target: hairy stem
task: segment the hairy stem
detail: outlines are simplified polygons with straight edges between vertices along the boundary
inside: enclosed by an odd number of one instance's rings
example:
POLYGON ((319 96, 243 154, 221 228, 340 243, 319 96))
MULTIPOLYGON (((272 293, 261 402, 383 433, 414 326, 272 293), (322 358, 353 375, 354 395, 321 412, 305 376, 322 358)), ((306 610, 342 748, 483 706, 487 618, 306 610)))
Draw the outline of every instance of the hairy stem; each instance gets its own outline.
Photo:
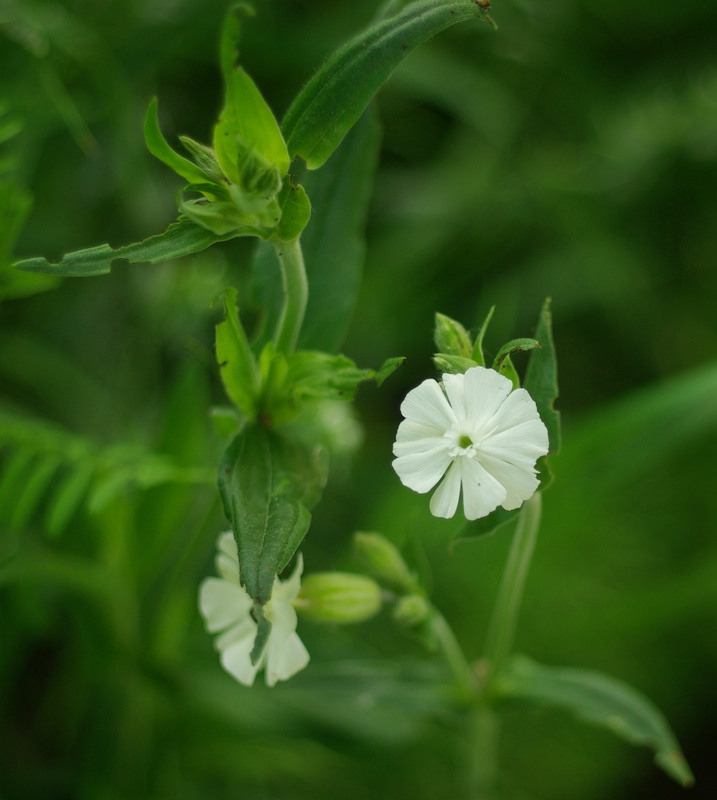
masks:
POLYGON ((304 318, 308 297, 308 285, 300 241, 299 237, 289 242, 275 241, 274 246, 281 266, 284 295, 284 305, 277 325, 274 342, 280 352, 291 353, 295 348, 304 318))

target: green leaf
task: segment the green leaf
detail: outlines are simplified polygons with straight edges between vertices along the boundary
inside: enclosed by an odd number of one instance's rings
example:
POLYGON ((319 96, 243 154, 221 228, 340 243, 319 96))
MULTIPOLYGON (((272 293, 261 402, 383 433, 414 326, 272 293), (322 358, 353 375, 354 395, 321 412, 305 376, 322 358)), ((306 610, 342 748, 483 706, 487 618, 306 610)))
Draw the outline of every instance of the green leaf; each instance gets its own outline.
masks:
POLYGON ((301 349, 317 349, 336 352, 341 348, 349 328, 360 288, 365 256, 365 225, 381 140, 379 123, 374 107, 369 107, 329 161, 321 170, 307 173, 302 181, 312 201, 314 215, 302 236, 302 244, 310 289, 305 317, 299 340, 301 349))
POLYGON ((212 180, 212 176, 191 161, 174 151, 164 137, 159 126, 157 98, 152 98, 147 109, 144 122, 144 136, 146 145, 150 153, 189 183, 201 183, 212 180))
POLYGON ((373 25, 335 52, 302 90, 287 112, 282 124, 290 155, 303 157, 310 169, 316 169, 326 161, 359 118, 370 101, 398 64, 417 46, 451 25, 481 16, 483 11, 471 0, 421 0, 405 7, 396 15, 373 25))
POLYGON ((310 510, 318 500, 326 480, 327 467, 320 451, 309 451, 293 441, 267 429, 250 426, 237 435, 225 453, 220 465, 218 483, 226 517, 231 524, 237 544, 242 583, 255 601, 255 612, 260 623, 260 631, 252 656, 254 660, 259 657, 270 628, 263 616, 263 607, 270 598, 275 577, 286 565, 305 536, 310 523, 310 510))
POLYGON ((437 370, 442 373, 462 374, 472 367, 478 366, 477 362, 472 359, 456 355, 452 355, 443 353, 435 353, 432 359, 437 370))
POLYGON ((531 352, 525 377, 524 386, 536 403, 539 414, 547 428, 549 436, 550 453, 557 453, 560 448, 560 414, 554 407, 554 403, 559 394, 556 356, 552 332, 551 302, 549 298, 543 303, 535 333, 535 338, 540 344, 540 349, 536 349, 531 352))
POLYGON ((564 708, 572 712, 584 721, 607 728, 629 743, 648 746, 654 750, 656 764, 683 786, 692 785, 694 779, 677 741, 662 713, 640 692, 618 680, 598 672, 580 669, 543 666, 521 655, 514 658, 505 673, 498 679, 496 689, 501 697, 521 699, 564 708))
POLYGON ((50 537, 56 537, 64 532, 72 517, 80 505, 89 488, 94 470, 94 463, 82 462, 74 466, 64 479, 58 485, 49 504, 45 517, 45 526, 50 537))
POLYGON ((237 290, 228 287, 223 293, 223 304, 226 318, 216 326, 216 355, 222 380, 227 394, 248 421, 252 421, 256 416, 258 399, 261 383, 259 368, 240 320, 237 305, 237 290))
POLYGON ((52 263, 43 257, 25 259, 15 264, 15 268, 23 271, 70 277, 81 277, 106 274, 118 263, 128 263, 133 264, 146 263, 157 264, 177 259, 203 250, 215 243, 234 237, 234 233, 218 235, 188 220, 181 220, 170 225, 163 233, 152 236, 141 242, 117 248, 105 244, 68 253, 58 262, 52 263))
POLYGON ((244 3, 238 3, 231 8, 225 19, 221 40, 220 59, 225 86, 225 104, 214 130, 214 150, 224 172, 233 183, 242 185, 239 163, 245 152, 255 152, 277 169, 280 180, 287 173, 290 161, 287 148, 275 117, 253 81, 243 69, 236 65, 241 28, 238 13, 254 14, 252 8, 244 3))

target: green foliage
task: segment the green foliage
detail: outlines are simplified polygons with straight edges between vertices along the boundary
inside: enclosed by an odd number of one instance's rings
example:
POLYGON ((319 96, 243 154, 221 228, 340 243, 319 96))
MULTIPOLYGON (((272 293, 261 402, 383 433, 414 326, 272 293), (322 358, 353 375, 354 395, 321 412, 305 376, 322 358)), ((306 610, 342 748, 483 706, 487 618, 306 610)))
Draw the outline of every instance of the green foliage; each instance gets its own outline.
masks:
POLYGON ((693 775, 665 718, 653 704, 639 692, 614 678, 590 670, 543 666, 521 655, 515 658, 506 673, 501 677, 498 692, 506 698, 526 700, 530 702, 549 705, 567 709, 584 721, 607 728, 630 743, 649 746, 654 750, 656 763, 675 780, 687 787, 694 782, 693 775))
POLYGON ((226 452, 219 467, 219 488, 226 516, 232 526, 237 544, 243 584, 255 602, 255 614, 260 626, 251 659, 256 662, 265 646, 271 626, 263 614, 263 607, 271 596, 275 576, 283 570, 306 534, 311 518, 310 511, 318 500, 326 480, 326 463, 322 453, 307 450, 299 444, 263 427, 250 426, 237 435, 226 452))
POLYGON ((320 168, 340 143, 350 128, 356 123, 379 88, 408 53, 420 44, 450 26, 483 15, 480 7, 468 0, 421 0, 406 6, 394 16, 380 21, 340 48, 313 77, 297 97, 285 115, 282 127, 291 156, 303 158, 310 169, 320 168))
MULTIPOLYGON (((626 678, 659 702, 684 744, 702 797, 714 796, 712 760, 715 648, 710 632, 717 595, 715 414, 714 233, 716 165, 714 7, 658 1, 645 5, 578 0, 561 4, 494 3, 501 29, 476 46, 475 25, 454 26, 401 61, 378 99, 384 137, 371 208, 366 202, 374 168, 351 167, 365 205, 338 200, 329 177, 360 121, 320 169, 293 177, 306 188, 315 210, 302 236, 311 293, 299 349, 347 352, 359 364, 379 364, 389 352, 407 353, 407 364, 382 393, 357 396, 367 446, 335 469, 302 551, 311 568, 343 562, 352 529, 381 530, 401 551, 451 621, 470 659, 479 654, 510 531, 447 548, 461 524, 427 518, 425 504, 398 486, 388 464, 400 399, 427 371, 425 344, 436 307, 464 322, 481 347, 468 358, 491 365, 491 346, 526 330, 546 292, 554 298, 565 438, 550 494, 519 628, 520 648, 552 664, 586 664, 626 678), (358 220, 351 234, 322 238, 328 211, 358 220), (486 342, 476 331, 492 303, 500 309, 486 342)), ((66 478, 64 509, 86 508, 94 483, 63 459, 72 446, 65 438, 59 466, 39 492, 52 464, 34 445, 20 461, 1 512, 5 560, 0 571, 3 655, 0 666, 4 797, 224 798, 412 796, 419 800, 468 795, 459 776, 471 733, 446 686, 446 671, 382 618, 349 634, 299 629, 313 657, 309 670, 273 692, 243 690, 222 673, 195 611, 196 590, 223 522, 211 488, 176 481, 137 491, 132 479, 96 514, 75 513, 55 523, 63 538, 44 538, 48 511, 66 478), (7 527, 28 484, 29 521, 13 538, 7 527)), ((9 19, 0 27, 4 109, 18 132, 4 144, 0 236, 7 258, 45 252, 45 275, 5 270, 0 277, 5 302, 0 323, 0 384, 13 432, 27 418, 87 441, 112 472, 126 462, 113 443, 142 440, 135 461, 154 455, 181 469, 214 470, 217 444, 203 424, 208 403, 223 399, 219 382, 205 379, 212 356, 210 303, 222 286, 237 286, 245 325, 281 309, 282 283, 278 261, 262 274, 279 301, 249 300, 247 240, 231 241, 147 272, 128 265, 99 281, 59 281, 50 264, 88 242, 140 242, 165 227, 175 209, 173 176, 144 154, 138 132, 148 97, 160 95, 165 131, 179 130, 191 160, 213 167, 201 140, 223 104, 213 52, 227 4, 126 3, 7 2, 9 19)), ((499 794, 562 800, 651 799, 666 790, 647 759, 597 730, 511 702, 505 709, 499 794)), ((261 4, 242 43, 242 64, 278 112, 341 37, 364 27, 377 3, 280 3, 261 4)), ((21 445, 8 443, 0 455, 4 478, 21 445)), ((256 358, 277 328, 270 320, 256 341, 256 358)), ((311 419, 299 416, 295 428, 308 432, 311 419)), ((53 435, 38 427, 37 448, 53 435)), ((222 436, 236 435, 236 414, 222 436)))
POLYGON ((91 514, 101 513, 117 498, 129 490, 143 490, 170 484, 210 484, 213 476, 209 470, 177 464, 171 458, 122 443, 109 447, 102 447, 87 437, 79 436, 45 421, 3 411, 0 415, 0 452, 3 456, 0 466, 0 520, 10 531, 21 532, 32 523, 38 523, 51 538, 65 533, 76 512, 83 507, 91 514), (43 512, 37 520, 39 508, 43 512))

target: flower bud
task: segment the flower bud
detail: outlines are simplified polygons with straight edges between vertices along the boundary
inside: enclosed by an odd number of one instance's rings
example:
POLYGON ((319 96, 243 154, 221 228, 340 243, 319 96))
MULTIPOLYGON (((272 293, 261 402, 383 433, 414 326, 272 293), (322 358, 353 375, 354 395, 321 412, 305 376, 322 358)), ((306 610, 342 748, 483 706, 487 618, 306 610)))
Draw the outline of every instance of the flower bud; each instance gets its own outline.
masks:
POLYGON ((377 583, 367 576, 337 572, 313 573, 303 580, 300 593, 294 602, 294 607, 299 614, 317 621, 344 624, 361 622, 377 614, 381 607, 381 590, 377 583))
POLYGON ((423 597, 419 595, 412 594, 400 598, 396 603, 393 610, 393 616, 396 621, 405 626, 411 628, 415 628, 427 621, 431 611, 431 607, 428 601, 423 597))
POLYGON ((377 579, 405 592, 413 591, 416 584, 415 577, 409 570, 398 550, 389 540, 380 534, 374 533, 357 532, 354 536, 354 542, 356 550, 368 570, 377 579))
POLYGON ((437 350, 443 354, 467 358, 471 358, 473 347, 469 335, 463 326, 458 322, 440 313, 436 313, 435 317, 434 338, 437 350))

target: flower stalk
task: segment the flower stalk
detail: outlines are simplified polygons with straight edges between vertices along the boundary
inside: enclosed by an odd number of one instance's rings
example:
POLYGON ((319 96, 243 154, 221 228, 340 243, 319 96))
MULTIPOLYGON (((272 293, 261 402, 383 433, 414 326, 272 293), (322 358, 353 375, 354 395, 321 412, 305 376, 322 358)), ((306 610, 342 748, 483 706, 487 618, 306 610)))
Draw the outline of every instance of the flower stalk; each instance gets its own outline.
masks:
POLYGON ((275 241, 274 245, 281 268, 284 297, 284 304, 277 324, 274 341, 277 351, 289 354, 295 350, 305 313, 308 299, 308 284, 301 245, 299 236, 291 241, 275 241))
POLYGON ((519 611, 528 572, 536 544, 541 514, 541 495, 537 491, 522 507, 496 603, 489 626, 485 649, 485 658, 488 665, 488 687, 504 668, 513 644, 519 611))

